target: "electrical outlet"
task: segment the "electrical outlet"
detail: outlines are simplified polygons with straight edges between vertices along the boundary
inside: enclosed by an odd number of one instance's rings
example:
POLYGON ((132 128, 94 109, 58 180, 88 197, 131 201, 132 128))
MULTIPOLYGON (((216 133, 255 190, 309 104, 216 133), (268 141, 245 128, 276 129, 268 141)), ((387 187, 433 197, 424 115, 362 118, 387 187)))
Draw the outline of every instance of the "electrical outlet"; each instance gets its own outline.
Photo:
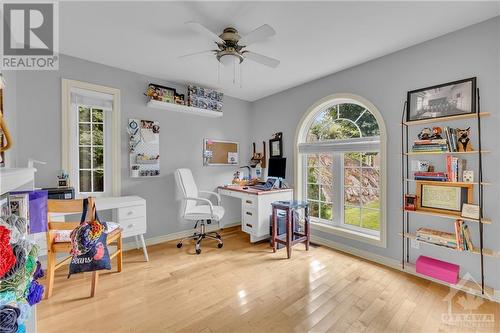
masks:
POLYGON ((415 239, 411 239, 411 247, 415 249, 419 249, 420 247, 420 242, 415 239))

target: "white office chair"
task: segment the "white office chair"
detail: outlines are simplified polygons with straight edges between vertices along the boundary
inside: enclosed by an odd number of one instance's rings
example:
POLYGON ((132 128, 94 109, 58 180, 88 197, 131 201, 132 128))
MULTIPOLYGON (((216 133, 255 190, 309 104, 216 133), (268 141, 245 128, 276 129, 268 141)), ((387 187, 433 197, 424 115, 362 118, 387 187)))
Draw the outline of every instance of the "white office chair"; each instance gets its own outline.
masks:
POLYGON ((181 248, 184 240, 191 239, 196 239, 196 254, 201 254, 201 241, 205 238, 209 238, 218 241, 218 248, 223 248, 223 242, 221 236, 216 232, 206 232, 206 224, 211 224, 212 221, 220 221, 225 213, 224 207, 220 206, 221 200, 219 194, 209 191, 199 191, 194 180, 191 170, 183 168, 175 170, 175 180, 182 196, 182 200, 181 215, 183 219, 190 221, 195 221, 194 230, 199 224, 200 232, 196 232, 191 236, 180 240, 176 247, 181 248), (198 197, 200 193, 214 194, 217 198, 217 205, 213 205, 211 201, 205 198, 198 197), (205 203, 202 205, 197 205, 197 203, 205 203))

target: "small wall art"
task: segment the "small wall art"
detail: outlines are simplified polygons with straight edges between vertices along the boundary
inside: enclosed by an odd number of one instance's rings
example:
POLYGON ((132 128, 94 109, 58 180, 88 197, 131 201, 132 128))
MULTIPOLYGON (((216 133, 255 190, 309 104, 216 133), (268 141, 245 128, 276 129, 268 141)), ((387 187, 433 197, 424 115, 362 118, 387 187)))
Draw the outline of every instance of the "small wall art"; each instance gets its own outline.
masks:
POLYGON ((160 127, 158 121, 134 119, 129 119, 127 129, 129 137, 130 176, 133 178, 144 177, 154 177, 160 175, 160 162, 159 143, 160 127))

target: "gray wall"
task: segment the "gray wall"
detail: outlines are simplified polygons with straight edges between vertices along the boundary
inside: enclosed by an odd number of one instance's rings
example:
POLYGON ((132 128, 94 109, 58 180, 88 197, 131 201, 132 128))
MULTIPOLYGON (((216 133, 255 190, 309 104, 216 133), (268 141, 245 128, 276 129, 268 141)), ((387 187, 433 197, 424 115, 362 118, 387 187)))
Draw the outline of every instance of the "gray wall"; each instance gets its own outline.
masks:
MULTIPOLYGON (((387 185, 388 213, 387 211, 388 239, 387 248, 382 248, 316 231, 314 233, 321 237, 376 254, 399 260, 401 256, 401 240, 397 233, 401 230, 400 135, 400 122, 403 103, 406 98, 406 91, 468 77, 477 76, 482 99, 482 110, 492 112, 492 116, 485 119, 483 128, 485 149, 493 150, 485 160, 485 180, 494 184, 485 190, 486 215, 494 220, 493 224, 485 227, 485 245, 500 251, 499 237, 500 233, 499 184, 498 166, 500 149, 498 144, 499 112, 499 35, 500 19, 497 18, 485 22, 418 45, 271 96, 253 103, 251 113, 252 134, 255 140, 268 139, 271 133, 282 131, 284 135, 284 152, 287 158, 287 179, 293 183, 293 171, 294 137, 299 121, 309 107, 323 97, 336 93, 352 93, 362 96, 372 102, 382 114, 386 125, 388 138, 387 151, 388 176, 387 185)), ((476 279, 479 271, 479 260, 478 256, 420 245, 420 251, 412 250, 413 254, 425 254, 460 264, 463 272, 470 271, 476 279)), ((453 221, 434 218, 412 218, 412 228, 424 225, 446 230, 452 231, 453 221)), ((487 275, 487 283, 500 288, 498 259, 487 258, 485 262, 487 275)), ((477 238, 477 224, 469 223, 473 232, 477 238)), ((473 127, 472 136, 477 138, 477 129, 473 127)), ((435 164, 441 167, 442 159, 436 159, 435 164)), ((464 123, 449 124, 458 127, 464 123)))
MULTIPOLYGON (((56 173, 60 166, 61 150, 60 133, 60 78, 67 78, 120 88, 122 95, 122 123, 124 128, 128 117, 136 117, 159 120, 162 128, 161 135, 162 179, 133 180, 128 177, 126 135, 123 130, 122 143, 122 193, 140 195, 148 200, 148 238, 188 229, 177 220, 177 208, 174 201, 174 185, 172 173, 175 168, 186 166, 192 169, 201 188, 214 189, 216 185, 229 182, 234 168, 216 167, 203 168, 201 158, 201 141, 205 137, 240 140, 242 162, 249 156, 249 146, 252 141, 268 140, 271 134, 281 130, 284 134, 284 151, 289 160, 286 178, 293 184, 293 141, 298 122, 309 107, 321 98, 334 93, 355 93, 373 102, 382 114, 387 128, 388 144, 387 218, 388 230, 388 248, 381 248, 315 231, 318 236, 393 259, 401 259, 401 242, 398 234, 401 225, 400 150, 400 119, 402 106, 408 90, 477 75, 482 98, 482 109, 493 113, 484 123, 484 146, 493 152, 485 159, 485 180, 494 184, 485 191, 486 215, 492 218, 495 223, 485 226, 485 246, 500 251, 499 238, 500 232, 498 170, 500 147, 496 130, 500 127, 498 111, 500 107, 499 95, 500 19, 496 18, 320 79, 249 104, 226 96, 224 118, 215 120, 147 109, 142 92, 148 82, 167 83, 160 80, 74 58, 62 56, 61 70, 56 72, 18 72, 14 80, 17 88, 16 134, 17 164, 22 167, 30 157, 50 162, 47 166, 40 166, 37 181, 39 186, 53 186, 56 173)), ((412 250, 414 260, 416 254, 426 254, 460 264, 463 272, 469 272, 478 279, 479 261, 477 256, 440 249, 435 249, 422 245, 420 250, 412 250)), ((498 259, 486 258, 486 283, 500 290, 498 259)), ((413 218, 412 227, 431 225, 443 230, 452 230, 452 221, 433 218, 413 218)), ((229 217, 237 218, 239 210, 235 201, 228 205, 229 217)), ((475 239, 477 245, 477 225, 471 223, 475 239)), ((473 127, 473 138, 478 132, 473 127)), ((434 162, 440 167, 440 159, 434 162)))
MULTIPOLYGON (((204 138, 235 140, 241 142, 240 159, 247 158, 249 151, 247 147, 249 128, 240 124, 247 124, 249 103, 229 97, 224 97, 224 117, 215 119, 146 108, 147 97, 142 94, 150 82, 172 86, 179 90, 183 88, 161 80, 67 56, 61 56, 60 71, 32 71, 18 72, 16 82, 18 91, 16 120, 19 130, 16 138, 18 166, 25 166, 29 157, 48 162, 48 165, 37 165, 36 185, 40 187, 55 186, 56 174, 61 167, 61 78, 71 79, 118 88, 121 92, 122 142, 121 152, 122 164, 122 195, 139 195, 147 200, 148 227, 147 238, 168 234, 188 229, 192 226, 179 221, 177 205, 174 199, 175 191, 173 172, 176 168, 187 167, 192 170, 200 189, 215 190, 216 186, 231 181, 235 167, 227 166, 202 167, 202 143, 204 138), (158 120, 161 126, 160 141, 161 171, 162 177, 147 179, 131 179, 128 173, 128 138, 125 130, 128 118, 158 120)), ((226 220, 239 220, 239 209, 237 204, 227 205, 228 211, 226 220)))

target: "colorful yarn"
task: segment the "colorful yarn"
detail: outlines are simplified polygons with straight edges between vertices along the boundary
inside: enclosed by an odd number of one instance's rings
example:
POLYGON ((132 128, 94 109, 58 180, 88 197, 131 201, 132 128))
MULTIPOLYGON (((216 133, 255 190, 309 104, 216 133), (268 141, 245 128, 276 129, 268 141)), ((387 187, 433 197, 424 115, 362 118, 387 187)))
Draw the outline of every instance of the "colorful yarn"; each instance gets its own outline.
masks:
POLYGON ((31 306, 40 302, 43 296, 44 291, 44 287, 41 285, 36 281, 32 281, 29 287, 29 291, 27 296, 27 300, 28 302, 31 306))
POLYGON ((7 224, 8 224, 14 228, 22 235, 26 234, 27 232, 27 228, 28 224, 27 220, 23 218, 13 214, 6 219, 7 224))
POLYGON ((37 280, 42 278, 44 276, 44 272, 41 265, 40 261, 37 260, 36 264, 36 268, 34 273, 33 274, 33 279, 37 280))
POLYGON ((16 333, 26 333, 26 329, 24 324, 19 324, 18 327, 18 329, 16 333))
POLYGON ((0 306, 6 305, 10 303, 15 302, 17 297, 15 293, 11 291, 7 291, 5 292, 1 292, 0 295, 0 306))
POLYGON ((27 260, 25 244, 24 242, 18 242, 12 246, 12 250, 15 257, 15 262, 7 272, 3 275, 2 280, 9 280, 16 276, 17 274, 20 270, 25 268, 26 258, 27 260))
POLYGON ((0 226, 0 279, 3 279, 5 275, 9 272, 16 263, 16 257, 13 249, 10 244, 10 230, 3 226, 0 226))
POLYGON ((9 305, 5 305, 0 308, 0 333, 16 333, 18 329, 18 325, 17 320, 20 314, 20 310, 17 308, 9 305))

